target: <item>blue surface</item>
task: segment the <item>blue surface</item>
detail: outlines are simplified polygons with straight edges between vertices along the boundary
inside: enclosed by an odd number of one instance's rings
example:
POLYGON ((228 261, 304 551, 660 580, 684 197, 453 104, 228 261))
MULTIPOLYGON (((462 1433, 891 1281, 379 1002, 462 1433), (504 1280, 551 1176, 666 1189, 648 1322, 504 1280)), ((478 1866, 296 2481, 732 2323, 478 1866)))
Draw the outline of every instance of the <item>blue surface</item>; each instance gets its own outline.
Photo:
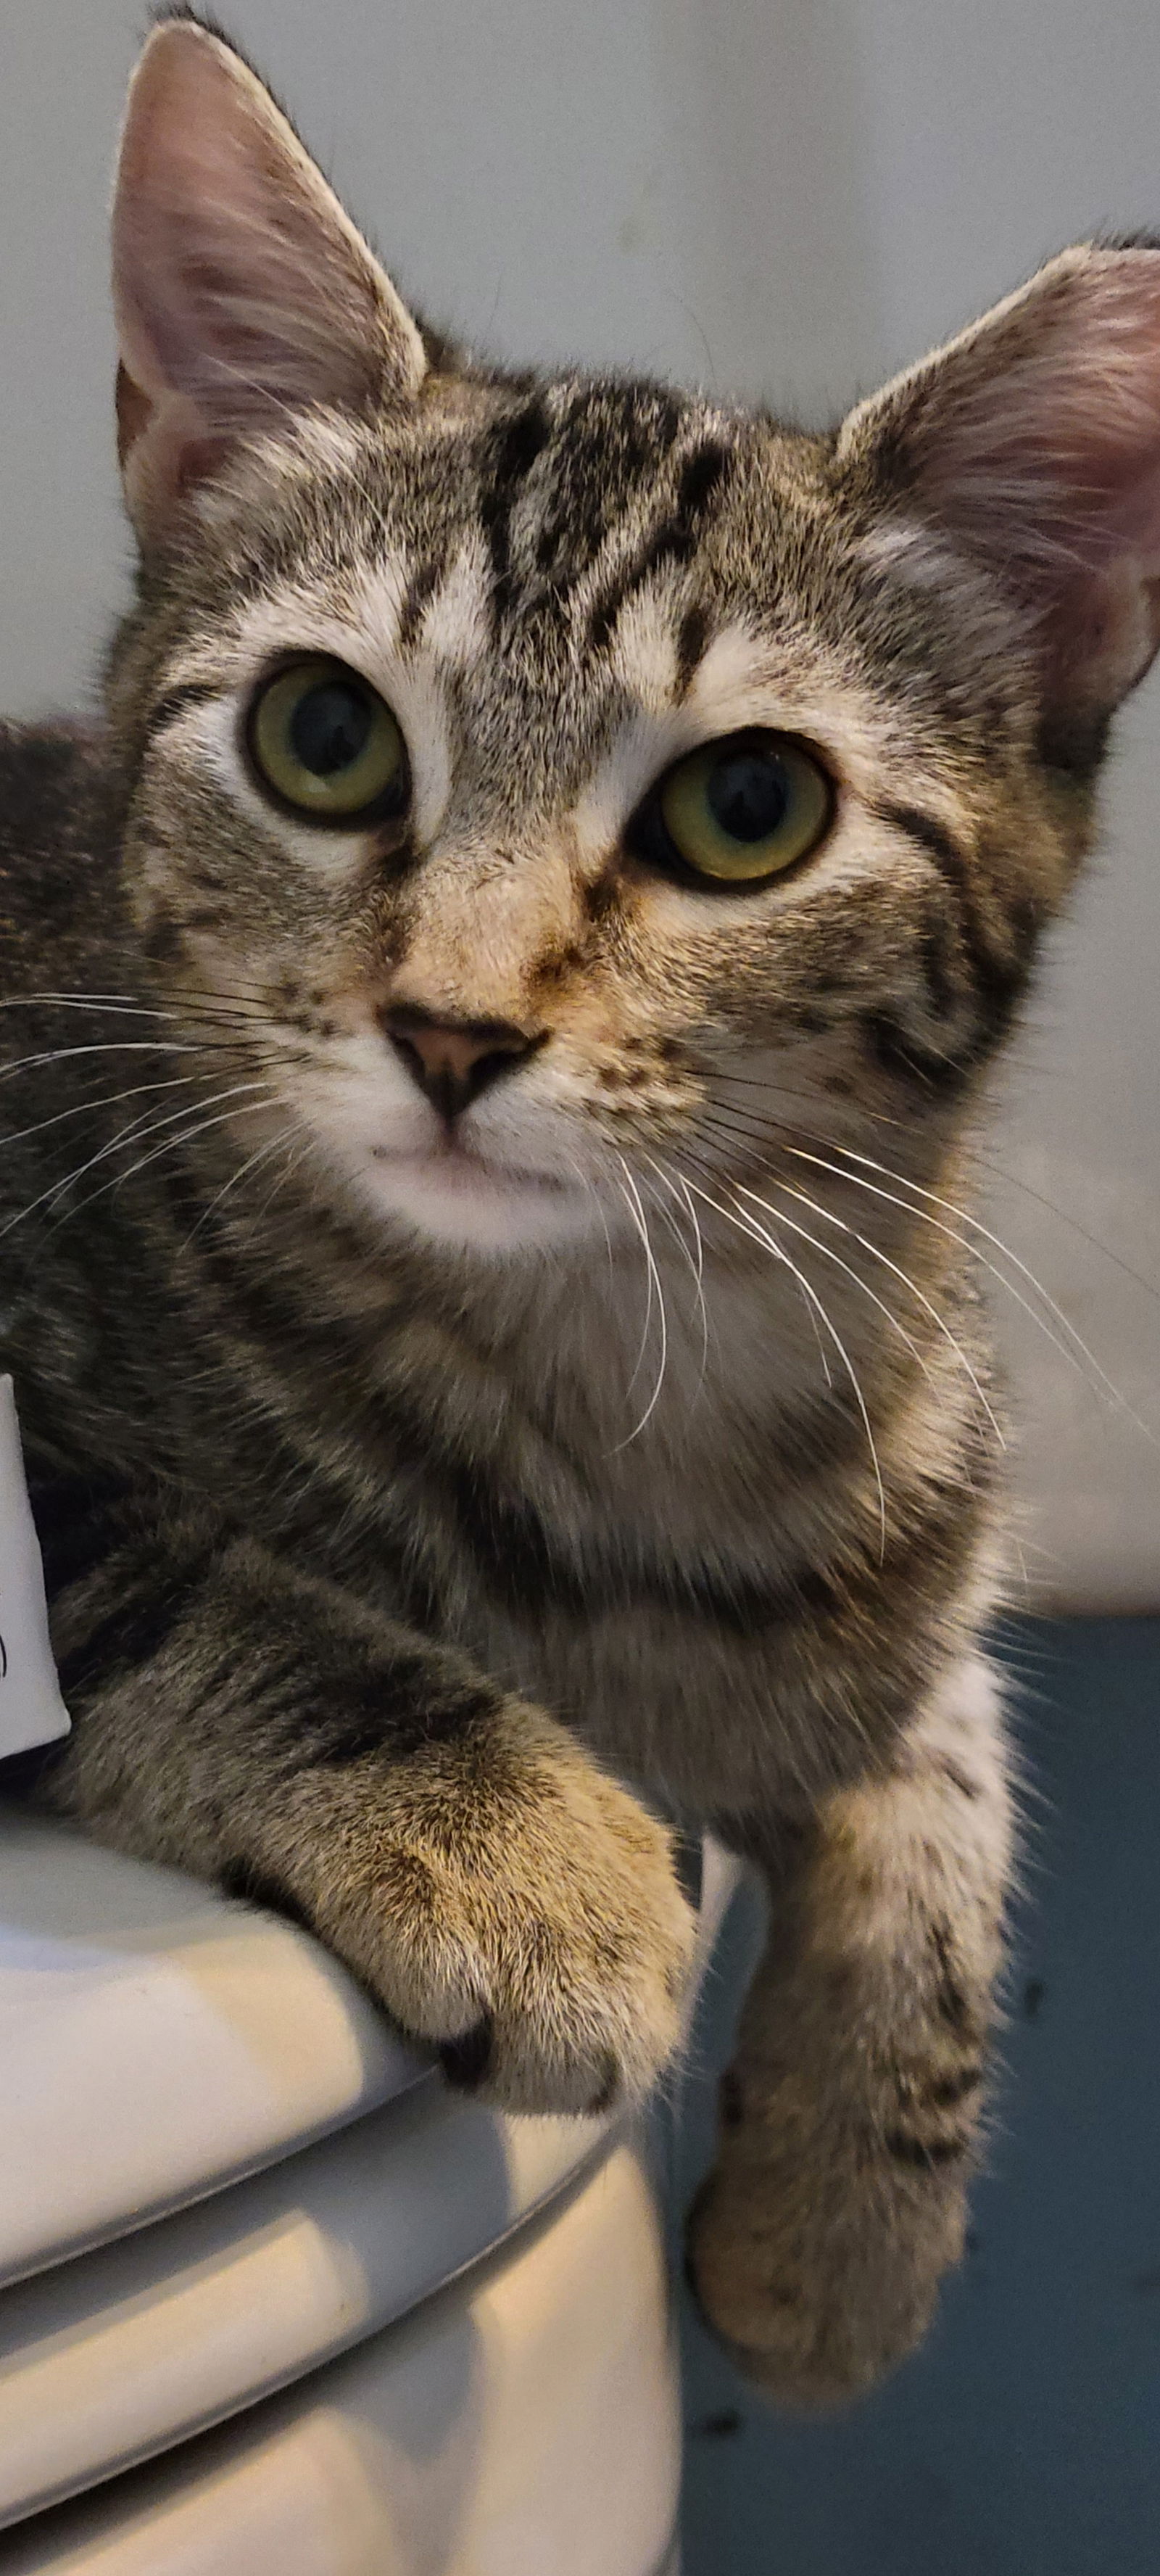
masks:
MULTIPOLYGON (((925 2347, 880 2395, 843 2417, 809 2424, 778 2418, 751 2397, 690 2316, 686 2320, 688 2428, 684 2576, 976 2576, 1160 2576, 1160 1619, 1013 1623, 1007 1645, 1017 1688, 1015 1718, 1031 1785, 1024 1896, 1019 1906, 990 2170, 976 2186, 971 2250, 925 2347)), ((728 1958, 699 2044, 703 2058, 719 2064, 727 2046, 728 1958)), ((704 2150, 708 2084, 694 2088, 686 2154, 704 2150)), ((752 1921, 731 1926, 734 1967, 752 1936, 752 1921)))

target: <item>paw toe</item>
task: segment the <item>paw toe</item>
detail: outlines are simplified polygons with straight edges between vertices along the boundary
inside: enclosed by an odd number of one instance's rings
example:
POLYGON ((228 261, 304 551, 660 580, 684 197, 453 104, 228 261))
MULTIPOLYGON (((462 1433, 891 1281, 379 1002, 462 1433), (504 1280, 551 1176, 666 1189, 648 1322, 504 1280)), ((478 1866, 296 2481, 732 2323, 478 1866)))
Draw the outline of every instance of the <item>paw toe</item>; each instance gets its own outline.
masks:
POLYGON ((494 2053, 494 2024, 491 2015, 484 2015, 471 2029, 440 2047, 438 2054, 447 2081, 454 2089, 466 2093, 476 2092, 486 2079, 491 2069, 494 2053))

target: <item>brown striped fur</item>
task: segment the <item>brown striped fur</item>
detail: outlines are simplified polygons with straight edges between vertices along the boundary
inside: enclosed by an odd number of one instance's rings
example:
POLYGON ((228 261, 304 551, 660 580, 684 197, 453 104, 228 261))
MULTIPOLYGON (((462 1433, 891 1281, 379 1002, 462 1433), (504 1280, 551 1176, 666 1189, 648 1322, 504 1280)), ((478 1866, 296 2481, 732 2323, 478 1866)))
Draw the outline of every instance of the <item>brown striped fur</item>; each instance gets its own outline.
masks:
POLYGON ((711 1824, 766 1872, 773 1917, 691 2246, 705 2307, 765 2386, 803 2404, 863 2388, 920 2334, 961 2227, 983 2093, 1011 1833, 1000 1711, 977 1641, 1003 1576, 998 1425, 968 1208, 986 1071, 1093 830, 1092 785, 1110 711, 1152 651, 1159 256, 1144 245, 1068 253, 1008 307, 828 435, 638 381, 504 377, 419 331, 240 57, 185 15, 150 39, 127 130, 116 230, 125 488, 143 546, 138 600, 110 652, 103 729, 9 732, 0 747, 3 982, 0 1358, 16 1375, 73 1739, 26 1785, 114 1845, 180 1863, 303 1917, 464 2080, 511 2106, 554 2109, 641 2096, 675 2047, 692 1927, 673 1869, 672 1828, 711 1824), (632 821, 665 766, 694 744, 758 724, 811 744, 834 782, 833 824, 815 855, 755 893, 706 893, 658 870, 632 821), (262 793, 244 754, 244 711, 264 672, 300 650, 337 654, 386 696, 406 736, 414 794, 398 820, 352 835, 297 822, 262 793), (512 1061, 448 1132, 413 1075, 416 1031, 483 1025, 512 1061))

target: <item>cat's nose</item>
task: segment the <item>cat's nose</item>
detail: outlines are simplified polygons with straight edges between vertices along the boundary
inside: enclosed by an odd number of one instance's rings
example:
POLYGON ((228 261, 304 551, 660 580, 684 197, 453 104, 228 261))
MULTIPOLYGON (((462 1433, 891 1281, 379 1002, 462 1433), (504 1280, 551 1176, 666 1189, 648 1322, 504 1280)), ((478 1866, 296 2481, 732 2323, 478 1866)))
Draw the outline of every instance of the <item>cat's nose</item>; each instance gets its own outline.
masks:
POLYGON ((399 1005, 387 1007, 382 1014, 383 1029, 405 1068, 444 1118, 452 1120, 503 1074, 515 1069, 542 1041, 542 1037, 503 1020, 441 1018, 419 1005, 399 1005))

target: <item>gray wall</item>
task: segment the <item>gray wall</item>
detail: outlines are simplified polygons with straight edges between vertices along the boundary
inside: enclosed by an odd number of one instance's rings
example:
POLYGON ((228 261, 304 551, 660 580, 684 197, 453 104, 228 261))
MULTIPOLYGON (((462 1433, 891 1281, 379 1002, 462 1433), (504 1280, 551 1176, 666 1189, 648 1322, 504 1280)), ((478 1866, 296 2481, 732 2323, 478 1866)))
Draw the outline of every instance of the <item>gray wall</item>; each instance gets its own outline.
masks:
MULTIPOLYGON (((1160 14, 1153 0, 938 0, 586 0, 408 0, 236 0, 226 13, 404 284, 430 312, 507 355, 614 360, 772 397, 786 410, 826 415, 997 296, 1055 246, 1098 227, 1160 226, 1160 14)), ((1130 709, 1108 795, 1105 845, 1032 1012, 998 1158, 1012 1180, 994 1183, 994 1223, 1062 1305, 1125 1402, 1117 1409, 1006 1295, 999 1299, 1028 1433, 1021 1469, 1028 1573, 1038 1597, 1137 1605, 1160 1597, 1160 1253, 1160 1134, 1154 992, 1160 955, 1154 816, 1160 785, 1160 689, 1154 681, 1130 709)), ((0 704, 26 711, 81 698, 128 560, 112 466, 104 217, 109 161, 141 13, 123 0, 9 0, 0 37, 0 235, 9 246, 0 289, 0 558, 9 602, 0 637, 0 704)))

